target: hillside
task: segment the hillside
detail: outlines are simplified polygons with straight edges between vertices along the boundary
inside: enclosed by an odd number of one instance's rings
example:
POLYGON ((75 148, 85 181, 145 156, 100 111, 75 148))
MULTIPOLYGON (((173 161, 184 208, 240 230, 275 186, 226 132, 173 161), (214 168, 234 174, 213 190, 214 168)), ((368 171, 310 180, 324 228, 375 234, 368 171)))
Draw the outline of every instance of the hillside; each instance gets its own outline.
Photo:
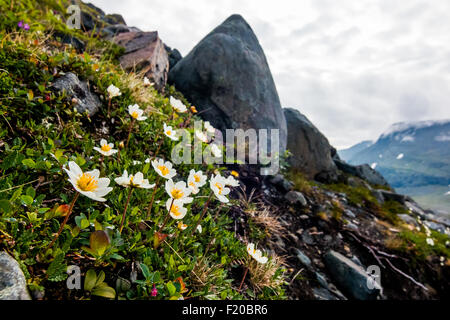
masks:
POLYGON ((68 1, 44 0, 0 1, 0 300, 286 300, 290 299, 319 300, 447 299, 450 292, 450 222, 429 214, 410 198, 392 191, 379 174, 369 168, 352 166, 341 162, 325 136, 298 110, 281 107, 267 60, 255 34, 242 16, 232 15, 202 39, 185 58, 162 41, 156 31, 143 31, 127 25, 119 14, 109 15, 92 5, 81 4, 81 29, 69 29, 66 23, 68 1), (270 136, 271 155, 258 153, 260 162, 250 164, 244 161, 255 155, 246 140, 221 141, 221 132, 228 127, 235 128, 279 129, 279 136, 270 136), (245 147, 245 157, 224 163, 226 146, 245 147), (266 175, 269 166, 267 157, 279 164, 279 172, 266 175), (190 161, 198 155, 201 161, 190 161))
POLYGON ((449 191, 450 179, 450 120, 445 121, 426 121, 411 123, 398 123, 393 125, 372 144, 361 148, 362 142, 349 149, 339 151, 339 155, 345 160, 352 164, 368 163, 375 167, 397 191, 410 195, 425 206, 446 213, 450 213, 450 198, 445 193, 449 191))

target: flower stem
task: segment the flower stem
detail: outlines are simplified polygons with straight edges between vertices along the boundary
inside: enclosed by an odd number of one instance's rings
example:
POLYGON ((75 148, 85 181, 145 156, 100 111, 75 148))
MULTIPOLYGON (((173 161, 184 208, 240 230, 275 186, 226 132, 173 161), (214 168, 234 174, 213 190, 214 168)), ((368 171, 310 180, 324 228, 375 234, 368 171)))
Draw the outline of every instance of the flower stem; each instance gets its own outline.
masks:
POLYGON ((148 219, 151 213, 152 208, 156 192, 159 186, 160 177, 159 174, 155 183, 155 187, 153 191, 150 203, 147 210, 146 219, 148 219))
POLYGON ((245 271, 239 287, 238 291, 241 291, 242 286, 244 282, 244 281, 249 269, 249 266, 248 268, 247 266, 245 271))
POLYGON ((121 233, 123 229, 125 219, 126 215, 127 208, 129 204, 131 196, 133 189, 134 188, 130 187, 130 190, 128 194, 127 200, 125 205, 124 210, 122 217, 121 225, 119 231, 121 233))
POLYGON ((107 114, 109 119, 110 115, 111 103, 112 98, 110 97, 108 101, 108 113, 107 114))
POLYGON ((164 136, 160 141, 159 138, 160 134, 158 134, 157 141, 159 140, 158 148, 157 149, 153 157, 153 159, 156 159, 157 156, 164 141, 164 136))
POLYGON ((60 235, 71 214, 75 203, 80 193, 78 192, 77 192, 74 197, 70 205, 68 213, 67 213, 65 218, 58 231, 57 234, 48 247, 49 248, 51 248, 54 244, 60 235))
POLYGON ((170 213, 175 199, 173 197, 171 203, 168 214, 166 216, 162 226, 160 228, 158 232, 158 233, 162 233, 161 232, 166 225, 170 216, 170 213))
POLYGON ((204 216, 207 210, 209 203, 210 202, 212 198, 213 192, 211 192, 207 201, 204 206, 202 213, 194 228, 193 228, 191 232, 191 236, 192 236, 200 223, 204 216))
POLYGON ((126 145, 126 148, 128 148, 128 146, 130 138, 131 132, 135 121, 134 117, 131 121, 128 134, 126 145))

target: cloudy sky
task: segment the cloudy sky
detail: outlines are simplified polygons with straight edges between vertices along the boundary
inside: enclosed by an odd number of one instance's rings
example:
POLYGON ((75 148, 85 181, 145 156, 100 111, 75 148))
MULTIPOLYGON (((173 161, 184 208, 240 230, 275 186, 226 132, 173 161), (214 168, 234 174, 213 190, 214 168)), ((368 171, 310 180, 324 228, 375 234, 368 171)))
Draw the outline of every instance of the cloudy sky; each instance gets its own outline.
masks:
POLYGON ((253 28, 266 54, 283 106, 297 108, 309 118, 328 138, 333 145, 340 148, 349 146, 362 140, 375 139, 394 122, 450 118, 450 18, 450 1, 446 0, 294 0, 182 0, 92 0, 107 13, 121 13, 129 26, 136 26, 145 31, 157 30, 161 38, 167 45, 177 48, 184 56, 210 31, 233 13, 240 13, 253 28))

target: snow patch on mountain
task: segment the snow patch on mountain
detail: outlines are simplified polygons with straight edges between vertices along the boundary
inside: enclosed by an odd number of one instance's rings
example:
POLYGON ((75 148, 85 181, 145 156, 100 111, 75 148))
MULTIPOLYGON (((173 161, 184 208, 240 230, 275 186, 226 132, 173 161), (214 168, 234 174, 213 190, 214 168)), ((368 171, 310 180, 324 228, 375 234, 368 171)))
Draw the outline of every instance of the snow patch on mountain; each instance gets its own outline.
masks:
POLYGON ((398 160, 402 159, 404 156, 404 154, 403 153, 399 154, 396 158, 398 160))
POLYGON ((448 133, 442 133, 434 138, 436 141, 441 142, 446 142, 450 141, 450 132, 446 132, 448 133))

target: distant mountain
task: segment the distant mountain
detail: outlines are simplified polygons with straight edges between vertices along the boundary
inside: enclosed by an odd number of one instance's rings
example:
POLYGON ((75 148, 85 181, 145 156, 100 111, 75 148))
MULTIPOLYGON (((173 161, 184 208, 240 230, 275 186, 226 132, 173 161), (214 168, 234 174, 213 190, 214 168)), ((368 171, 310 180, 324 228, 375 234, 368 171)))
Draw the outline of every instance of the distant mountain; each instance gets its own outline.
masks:
POLYGON ((373 143, 366 141, 360 143, 348 149, 337 151, 340 157, 351 164, 362 164, 367 163, 380 172, 397 191, 411 195, 418 202, 433 209, 450 213, 450 194, 448 194, 450 182, 450 120, 443 120, 439 121, 425 121, 408 123, 404 122, 394 124, 373 143))
POLYGON ((374 141, 370 140, 366 140, 359 143, 349 148, 340 150, 338 152, 340 157, 345 160, 347 161, 347 159, 352 159, 356 154, 374 144, 374 141))

